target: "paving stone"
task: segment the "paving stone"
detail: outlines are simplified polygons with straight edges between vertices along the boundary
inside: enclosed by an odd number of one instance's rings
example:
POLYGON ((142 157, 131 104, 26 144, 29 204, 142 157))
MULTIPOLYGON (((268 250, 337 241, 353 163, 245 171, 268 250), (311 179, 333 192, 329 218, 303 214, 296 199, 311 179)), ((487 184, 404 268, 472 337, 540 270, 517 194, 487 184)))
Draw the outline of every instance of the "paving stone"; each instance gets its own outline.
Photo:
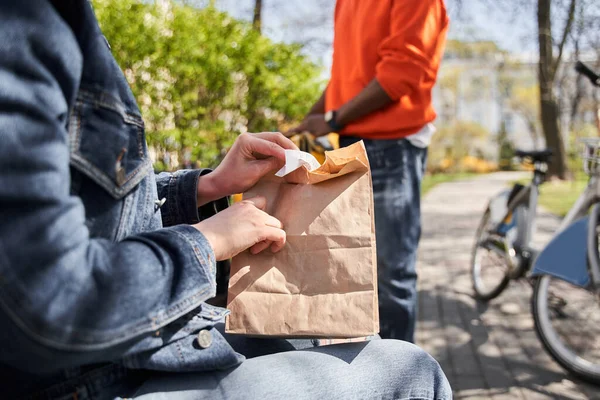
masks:
MULTIPOLYGON (((416 342, 438 359, 452 385, 456 399, 534 399, 563 399, 567 400, 600 399, 600 388, 573 379, 546 354, 534 331, 530 309, 531 287, 526 281, 512 282, 506 292, 488 304, 479 303, 473 299, 469 266, 474 235, 489 198, 507 187, 508 183, 528 175, 516 173, 496 173, 465 181, 441 184, 432 189, 424 199, 422 206, 423 229, 417 268, 419 275, 419 311, 416 342)), ((557 218, 540 210, 534 243, 539 249, 550 239, 559 222, 557 218)))

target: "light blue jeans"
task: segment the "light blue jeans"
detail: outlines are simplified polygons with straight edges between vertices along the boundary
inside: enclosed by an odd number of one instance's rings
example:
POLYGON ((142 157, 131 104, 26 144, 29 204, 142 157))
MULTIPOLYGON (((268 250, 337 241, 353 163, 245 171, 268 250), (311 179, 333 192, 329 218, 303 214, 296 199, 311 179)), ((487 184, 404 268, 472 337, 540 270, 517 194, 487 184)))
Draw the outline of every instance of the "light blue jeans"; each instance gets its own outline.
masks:
MULTIPOLYGON (((416 255, 421 232, 420 194, 422 178, 425 170, 428 149, 415 147, 407 140, 368 140, 364 140, 371 168, 373 184, 377 251, 379 306, 381 337, 414 342, 415 323, 417 311, 417 288, 416 255)), ((361 139, 357 137, 340 137, 340 146, 347 146, 361 139)))
POLYGON ((436 361, 420 348, 406 342, 391 340, 374 340, 369 342, 334 345, 302 350, 285 352, 248 359, 235 369, 208 373, 164 374, 149 379, 143 383, 132 397, 141 400, 177 399, 182 400, 257 399, 262 400, 293 399, 297 400, 310 399, 390 399, 399 400, 452 399, 452 393, 447 379, 436 361))
MULTIPOLYGON (((452 399, 452 392, 448 382, 438 363, 427 353, 414 345, 403 341, 374 339, 373 341, 315 347, 317 340, 254 339, 243 336, 223 334, 223 338, 237 351, 248 358, 238 367, 207 372, 194 372, 180 373, 129 369, 116 364, 95 368, 91 366, 86 368, 84 385, 65 383, 53 387, 29 399, 92 400, 132 399, 155 400, 165 399, 174 400, 196 399, 225 400, 248 399, 252 400, 305 399, 325 400, 346 399, 370 399, 419 400, 452 399)), ((215 326, 220 332, 224 332, 224 324, 220 323, 215 326)))

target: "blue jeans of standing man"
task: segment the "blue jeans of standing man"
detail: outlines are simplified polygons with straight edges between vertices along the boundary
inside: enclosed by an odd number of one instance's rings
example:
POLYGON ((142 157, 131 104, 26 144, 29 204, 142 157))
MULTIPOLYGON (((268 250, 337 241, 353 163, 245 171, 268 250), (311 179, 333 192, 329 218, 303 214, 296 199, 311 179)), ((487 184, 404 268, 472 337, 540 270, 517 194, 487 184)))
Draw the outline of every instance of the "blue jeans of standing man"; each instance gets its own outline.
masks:
MULTIPOLYGON (((397 339, 414 342, 415 323, 417 310, 416 271, 416 255, 421 232, 420 199, 421 183, 425 168, 428 149, 414 146, 406 139, 382 140, 369 140, 363 139, 368 153, 372 174, 374 197, 378 271, 379 309, 380 315, 381 337, 397 339)), ((340 145, 344 147, 362 139, 356 137, 340 137, 340 145)))

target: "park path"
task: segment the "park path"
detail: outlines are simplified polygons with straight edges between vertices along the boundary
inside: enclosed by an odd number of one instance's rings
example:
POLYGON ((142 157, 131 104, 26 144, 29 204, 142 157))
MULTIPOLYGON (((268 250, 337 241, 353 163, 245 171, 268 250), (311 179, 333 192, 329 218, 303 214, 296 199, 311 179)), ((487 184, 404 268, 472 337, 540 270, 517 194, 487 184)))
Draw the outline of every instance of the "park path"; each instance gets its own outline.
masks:
MULTIPOLYGON (((512 282, 507 291, 488 305, 479 304, 472 297, 469 263, 475 232, 489 197, 507 187, 508 183, 524 175, 501 172, 466 180, 441 184, 433 188, 424 198, 422 204, 423 230, 418 259, 419 287, 419 317, 417 329, 417 343, 435 357, 440 363, 452 385, 457 399, 600 399, 600 388, 581 383, 565 373, 545 352, 534 331, 530 308, 531 287, 525 282, 512 282)), ((539 218, 536 242, 543 244, 558 225, 559 219, 542 211, 539 218)))

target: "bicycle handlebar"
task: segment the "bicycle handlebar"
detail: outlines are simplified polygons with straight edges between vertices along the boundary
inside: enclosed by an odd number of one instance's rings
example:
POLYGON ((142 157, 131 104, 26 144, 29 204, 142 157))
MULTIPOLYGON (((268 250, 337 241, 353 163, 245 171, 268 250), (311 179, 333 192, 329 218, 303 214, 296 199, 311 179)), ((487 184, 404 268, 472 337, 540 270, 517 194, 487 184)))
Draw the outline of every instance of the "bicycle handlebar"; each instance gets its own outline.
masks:
POLYGON ((577 72, 587 77, 595 86, 600 87, 600 76, 593 71, 580 61, 577 61, 575 68, 577 72))

